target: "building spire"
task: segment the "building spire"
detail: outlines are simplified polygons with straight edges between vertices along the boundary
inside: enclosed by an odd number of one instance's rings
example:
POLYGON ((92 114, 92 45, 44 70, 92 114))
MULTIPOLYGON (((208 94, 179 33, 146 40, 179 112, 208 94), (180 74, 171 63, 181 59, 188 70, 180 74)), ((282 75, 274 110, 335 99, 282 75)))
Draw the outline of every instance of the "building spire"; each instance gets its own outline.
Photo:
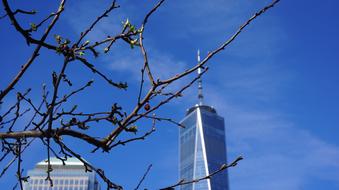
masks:
MULTIPOLYGON (((203 105, 203 101, 202 86, 202 77, 200 76, 198 80, 198 95, 199 105, 203 105)), ((200 63, 200 52, 198 48, 197 55, 197 59, 199 65, 200 63)), ((202 74, 201 73, 201 67, 199 67, 198 70, 198 75, 202 74)))

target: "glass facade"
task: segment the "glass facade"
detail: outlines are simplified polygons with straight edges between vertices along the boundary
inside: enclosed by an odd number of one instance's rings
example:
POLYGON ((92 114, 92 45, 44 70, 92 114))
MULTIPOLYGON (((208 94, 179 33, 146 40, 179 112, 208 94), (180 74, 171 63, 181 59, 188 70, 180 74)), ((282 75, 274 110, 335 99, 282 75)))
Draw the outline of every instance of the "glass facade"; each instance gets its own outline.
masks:
POLYGON ((61 161, 55 158, 51 158, 50 162, 53 170, 51 173, 51 177, 53 181, 53 187, 51 187, 49 181, 45 180, 47 176, 46 172, 47 166, 47 160, 38 163, 34 169, 27 172, 29 177, 28 182, 24 182, 24 190, 101 190, 97 180, 94 172, 85 172, 85 168, 82 162, 74 158, 68 158, 64 166, 61 161))
MULTIPOLYGON (((216 114, 215 109, 205 105, 197 105, 194 107, 190 108, 181 123, 186 128, 180 128, 179 137, 179 149, 180 155, 179 160, 179 170, 180 179, 185 179, 185 181, 189 181, 193 179, 197 179, 205 176, 219 169, 221 165, 226 163, 226 153, 225 134, 224 119, 216 114)), ((181 186, 180 190, 229 190, 228 183, 228 175, 226 170, 208 179, 195 183, 181 186)))

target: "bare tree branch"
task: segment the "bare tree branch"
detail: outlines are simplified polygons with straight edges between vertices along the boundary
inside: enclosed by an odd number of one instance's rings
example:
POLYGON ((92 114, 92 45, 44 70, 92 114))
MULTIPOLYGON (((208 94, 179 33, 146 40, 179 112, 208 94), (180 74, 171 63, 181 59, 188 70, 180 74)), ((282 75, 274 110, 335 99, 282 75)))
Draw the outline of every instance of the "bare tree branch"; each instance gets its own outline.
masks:
POLYGON ((220 46, 208 54, 200 63, 193 67, 173 77, 159 82, 161 84, 163 84, 170 83, 179 79, 195 71, 199 68, 202 67, 215 55, 226 48, 229 44, 235 40, 239 35, 251 22, 264 13, 268 10, 276 5, 280 0, 274 0, 268 5, 263 8, 257 12, 249 19, 243 24, 242 24, 236 32, 220 46))
POLYGON ((233 162, 228 165, 224 164, 217 170, 210 173, 209 175, 199 178, 188 181, 185 181, 185 179, 182 179, 177 183, 171 186, 160 189, 161 190, 174 190, 174 187, 190 184, 199 182, 200 181, 212 178, 215 175, 231 167, 235 167, 238 163, 239 161, 243 159, 240 155, 238 158, 233 161, 233 162))
MULTIPOLYGON (((55 156, 64 163, 67 158, 72 156, 77 158, 83 163, 87 171, 94 171, 107 183, 107 189, 123 189, 122 187, 108 178, 103 170, 85 161, 82 155, 73 151, 71 147, 65 144, 62 137, 82 141, 95 150, 102 149, 103 152, 109 152, 117 146, 144 140, 154 133, 159 122, 163 121, 180 127, 184 127, 173 118, 156 115, 162 107, 175 99, 183 96, 183 92, 192 86, 209 68, 205 66, 209 60, 230 45, 249 24, 258 17, 277 4, 280 0, 275 0, 257 12, 239 27, 235 33, 212 51, 198 64, 183 71, 172 75, 166 79, 156 79, 157 73, 152 69, 153 63, 150 62, 148 51, 144 42, 144 34, 146 26, 151 18, 166 1, 160 0, 144 16, 139 26, 133 25, 129 19, 123 21, 123 25, 116 33, 106 36, 99 36, 100 41, 92 42, 86 39, 89 33, 95 30, 99 23, 114 10, 121 6, 114 0, 95 18, 88 25, 76 38, 69 40, 59 35, 55 34, 56 45, 48 42, 51 31, 58 30, 56 23, 64 12, 66 0, 60 0, 57 11, 41 17, 36 24, 31 24, 31 28, 26 29, 20 25, 22 16, 29 16, 34 15, 36 11, 28 11, 21 9, 12 9, 8 0, 2 0, 5 12, 0 19, 8 18, 17 33, 21 35, 28 45, 34 44, 34 50, 26 62, 8 84, 0 92, 0 106, 15 93, 9 93, 19 84, 24 83, 23 75, 33 69, 32 65, 43 49, 57 54, 62 58, 54 60, 62 63, 53 65, 50 81, 43 81, 42 93, 40 97, 33 96, 30 89, 24 92, 16 92, 16 97, 10 99, 15 100, 0 115, 0 141, 2 146, 0 160, 4 165, 0 177, 4 175, 10 167, 17 163, 16 173, 19 180, 15 187, 19 186, 23 189, 23 181, 28 180, 23 175, 23 168, 24 152, 36 138, 41 139, 47 155, 47 179, 52 187, 51 168, 51 156, 55 156), (138 89, 132 94, 137 100, 126 100, 135 104, 130 110, 125 108, 122 100, 118 100, 95 111, 83 109, 80 104, 76 102, 74 97, 83 94, 92 88, 93 80, 86 78, 81 80, 84 84, 74 89, 69 66, 83 67, 97 76, 96 83, 108 83, 109 89, 122 89, 127 91, 127 83, 116 78, 116 75, 102 71, 94 58, 102 55, 100 48, 104 48, 104 54, 114 53, 112 45, 119 45, 118 41, 126 43, 132 48, 136 46, 143 60, 139 66, 142 79, 136 83, 138 89), (196 71, 200 67, 204 71, 197 76, 191 77, 186 83, 174 90, 171 88, 176 81, 180 80, 196 71), (104 127, 110 130, 97 135, 90 132, 94 130, 100 130, 104 127), (151 122, 150 129, 145 128, 145 124, 138 126, 143 121, 151 122), (32 37, 33 32, 41 36, 38 38, 32 37), (48 21, 44 31, 40 31, 48 21), (55 147, 60 148, 60 152, 55 151, 55 147), (26 113, 29 119, 23 118, 26 113), (25 121, 24 125, 19 121, 25 121)), ((172 189, 178 186, 197 182, 210 178, 228 168, 235 166, 242 157, 240 157, 229 165, 224 165, 218 170, 202 178, 186 181, 182 180, 177 183, 164 189, 172 189)), ((150 165, 142 177, 135 189, 139 189, 153 165, 150 165)))
POLYGON ((59 18, 60 15, 64 8, 65 0, 62 0, 59 7, 58 12, 54 17, 50 24, 46 30, 42 37, 39 41, 37 41, 31 38, 28 33, 23 30, 16 20, 14 16, 14 14, 10 9, 7 0, 2 0, 6 11, 11 20, 12 24, 15 26, 16 30, 20 32, 26 39, 29 43, 30 42, 37 44, 37 46, 34 51, 30 59, 23 65, 21 70, 18 73, 11 83, 2 91, 0 91, 0 102, 2 101, 4 97, 8 94, 8 92, 12 90, 16 84, 34 61, 39 55, 39 52, 42 46, 47 46, 44 42, 52 29, 59 18))
POLYGON ((150 164, 147 169, 146 171, 139 182, 137 186, 134 190, 138 190, 142 183, 143 182, 150 171, 152 167, 152 164, 150 164))

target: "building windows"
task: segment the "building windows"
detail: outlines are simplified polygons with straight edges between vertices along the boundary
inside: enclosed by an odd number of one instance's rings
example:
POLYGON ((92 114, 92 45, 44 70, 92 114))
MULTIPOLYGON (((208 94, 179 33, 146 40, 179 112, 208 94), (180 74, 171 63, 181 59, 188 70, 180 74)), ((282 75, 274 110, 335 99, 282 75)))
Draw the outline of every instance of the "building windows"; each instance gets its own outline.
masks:
MULTIPOLYGON (((204 106, 198 106, 191 108, 181 123, 187 128, 180 128, 179 144, 180 158, 180 179, 191 180, 206 176, 207 174, 214 171, 219 168, 221 164, 226 164, 226 158, 225 136, 224 123, 224 119, 216 114, 215 110, 208 106, 202 105, 204 106)), ((201 181, 197 183, 189 185, 184 185, 180 187, 180 190, 211 190, 209 189, 218 190, 228 190, 228 181, 227 173, 225 172, 220 174, 216 177, 208 180, 201 181)))
POLYGON ((23 189, 26 190, 99 190, 99 186, 94 188, 89 189, 88 185, 89 181, 90 180, 88 176, 73 176, 67 177, 63 176, 59 175, 61 176, 52 176, 53 183, 53 187, 50 187, 50 184, 48 180, 45 180, 46 176, 32 176, 32 177, 29 181, 30 185, 23 189))

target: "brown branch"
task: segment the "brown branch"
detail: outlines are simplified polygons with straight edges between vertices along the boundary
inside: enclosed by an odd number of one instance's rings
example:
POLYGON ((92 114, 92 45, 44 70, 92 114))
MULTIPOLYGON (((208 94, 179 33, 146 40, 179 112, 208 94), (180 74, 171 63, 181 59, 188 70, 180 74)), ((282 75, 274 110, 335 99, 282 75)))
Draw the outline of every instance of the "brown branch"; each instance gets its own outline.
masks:
POLYGON ((10 128, 11 129, 18 118, 22 116, 22 115, 26 113, 26 111, 20 114, 20 104, 23 98, 28 95, 31 90, 29 87, 22 95, 19 91, 17 94, 17 101, 14 105, 10 107, 6 113, 1 116, 0 127, 1 128, 3 128, 3 125, 8 123, 13 122, 10 128), (10 121, 3 121, 6 117, 7 115, 11 113, 14 108, 16 108, 15 115, 15 117, 14 118, 9 120, 10 121))
POLYGON ((100 147, 105 148, 105 146, 102 141, 92 137, 86 134, 73 130, 68 129, 64 129, 60 130, 61 129, 54 129, 50 130, 46 129, 48 130, 32 130, 20 131, 12 132, 0 133, 0 140, 3 139, 9 139, 28 138, 46 138, 50 136, 69 136, 77 138, 83 140, 92 145, 100 147))
POLYGON ((83 86, 78 89, 73 91, 69 94, 64 96, 61 100, 55 103, 55 105, 57 105, 67 101, 70 97, 84 90, 88 87, 91 86, 94 81, 95 80, 91 80, 88 82, 83 86))
POLYGON ((105 17, 108 17, 108 13, 109 13, 114 9, 119 7, 120 6, 116 6, 116 0, 114 0, 106 11, 104 11, 104 13, 98 17, 96 19, 88 28, 88 29, 81 33, 80 37, 76 44, 78 46, 84 37, 92 30, 93 30, 93 29, 98 22, 105 17))
POLYGON ((127 122, 127 125, 130 125, 135 122, 141 118, 158 109, 165 104, 166 104, 172 100, 174 98, 180 97, 183 91, 184 91, 189 88, 189 87, 193 85, 193 83, 197 81, 201 75, 205 74, 208 70, 208 68, 204 68, 204 69, 201 74, 200 74, 196 77, 190 82, 186 85, 174 93, 170 96, 163 100, 155 106, 151 108, 147 111, 144 113, 140 114, 136 114, 134 118, 134 119, 131 120, 127 122))
POLYGON ((27 98, 26 99, 23 95, 22 99, 24 100, 34 109, 35 113, 35 114, 39 114, 41 116, 44 114, 40 112, 40 109, 43 103, 42 101, 39 106, 40 107, 37 107, 33 104, 31 99, 27 98))
POLYGON ((128 126, 134 123, 141 118, 146 115, 154 111, 174 98, 175 98, 182 94, 182 92, 192 85, 198 78, 208 70, 208 68, 205 68, 205 69, 201 74, 171 96, 167 98, 154 107, 149 109, 149 110, 142 114, 138 114, 139 110, 146 104, 154 94, 157 87, 157 83, 156 85, 151 87, 151 88, 143 99, 134 109, 120 124, 120 125, 105 138, 106 144, 109 145, 113 143, 115 139, 119 136, 122 131, 124 130, 125 126, 128 126))
POLYGON ((15 15, 18 13, 27 14, 32 15, 36 14, 36 11, 32 10, 33 11, 27 11, 20 9, 18 9, 12 13, 15 15))
MULTIPOLYGON (((26 11, 21 9, 17 9, 17 10, 13 12, 13 15, 17 15, 15 14, 19 13, 31 15, 33 15, 37 12, 33 10, 31 11, 26 11)), ((6 17, 7 16, 9 15, 7 14, 3 14, 5 15, 0 16, 0 19, 2 19, 6 17)))
POLYGON ((69 56, 67 56, 64 58, 64 62, 61 70, 58 76, 54 76, 56 75, 53 73, 52 78, 54 90, 51 103, 49 108, 47 112, 49 116, 48 125, 48 129, 49 131, 52 130, 53 121, 54 109, 58 93, 60 82, 62 80, 62 76, 64 75, 66 68, 69 62, 69 56))
POLYGON ((111 37, 110 36, 105 39, 101 41, 96 42, 92 45, 86 47, 80 48, 80 50, 93 49, 96 47, 109 42, 111 43, 107 46, 107 50, 104 51, 107 52, 108 52, 110 47, 111 47, 113 43, 119 39, 125 39, 135 35, 139 33, 135 32, 132 32, 126 33, 120 32, 122 33, 115 35, 117 36, 111 37))
MULTIPOLYGON (((165 85, 173 82, 191 73, 199 68, 203 67, 207 62, 210 59, 216 54, 222 50, 227 46, 242 32, 244 28, 250 24, 253 20, 271 8, 281 0, 274 0, 273 2, 256 13, 239 28, 236 33, 218 48, 211 53, 208 54, 206 58, 205 58, 198 64, 190 69, 187 70, 173 77, 166 80, 160 81, 158 81, 156 85, 153 85, 144 98, 134 109, 129 116, 127 116, 123 122, 121 123, 122 127, 119 127, 109 134, 106 138, 107 143, 108 145, 112 143, 118 135, 122 132, 124 127, 123 126, 127 126, 132 123, 141 118, 137 115, 136 119, 131 120, 136 116, 138 112, 141 108, 150 98, 158 86, 165 85), (129 121, 132 120, 132 122, 129 121)), ((174 98, 172 95, 171 98, 166 101, 159 104, 159 105, 155 107, 158 108, 162 105, 166 103, 170 100, 174 98)), ((148 111, 143 115, 147 115, 150 111, 148 111)), ((150 110, 154 112, 154 109, 150 110)))
POLYGON ((147 53, 144 47, 143 42, 143 36, 145 25, 146 25, 149 18, 162 4, 165 0, 161 0, 145 17, 141 27, 141 31, 139 35, 139 43, 141 50, 142 53, 144 58, 144 69, 146 69, 148 76, 150 81, 153 86, 155 85, 155 82, 151 71, 149 65, 147 53))
POLYGON ((165 121, 176 125, 182 128, 185 128, 185 126, 181 124, 178 122, 177 122, 170 118, 159 117, 144 115, 142 115, 142 117, 147 118, 156 119, 154 120, 161 121, 165 121))
POLYGON ((15 163, 15 162, 17 158, 17 156, 13 157, 15 158, 11 158, 13 159, 5 166, 0 174, 0 178, 3 176, 12 164, 15 163))
MULTIPOLYGON (((149 58, 144 43, 144 33, 145 27, 151 15, 163 4, 165 0, 161 0, 145 16, 140 29, 136 30, 134 26, 130 24, 123 27, 121 33, 113 37, 108 37, 91 45, 87 41, 79 46, 87 35, 92 31, 100 20, 107 16, 116 7, 115 0, 112 0, 112 4, 98 17, 94 21, 85 31, 81 33, 79 38, 73 46, 67 46, 67 51, 62 50, 61 52, 65 59, 60 72, 53 76, 53 94, 49 103, 45 86, 44 85, 41 105, 38 108, 29 98, 23 97, 17 98, 17 104, 9 109, 2 117, 11 114, 15 114, 10 130, 0 134, 0 140, 2 143, 2 151, 4 154, 0 159, 1 162, 10 152, 14 154, 14 161, 9 163, 8 167, 18 158, 18 168, 17 173, 21 181, 21 152, 29 146, 21 147, 10 142, 21 140, 26 143, 27 139, 33 140, 38 136, 47 148, 48 165, 47 178, 52 186, 52 181, 50 177, 50 159, 51 153, 62 160, 52 148, 51 139, 61 148, 60 155, 64 154, 66 158, 71 155, 76 157, 83 162, 87 171, 95 171, 107 184, 108 188, 122 189, 122 187, 110 181, 106 176, 103 170, 96 168, 88 163, 78 154, 73 151, 63 142, 61 137, 68 137, 85 141, 88 145, 92 145, 97 149, 101 148, 106 152, 116 146, 139 140, 143 140, 155 131, 155 121, 166 121, 181 126, 181 125, 170 118, 148 116, 175 98, 181 97, 183 91, 190 87, 201 75, 193 79, 176 91, 164 92, 162 91, 174 82, 192 73, 198 68, 203 66, 216 54, 223 50, 256 18, 275 5, 280 0, 273 0, 271 4, 263 8, 245 22, 232 36, 206 56, 203 61, 183 72, 164 80, 154 79, 150 67, 149 58), (61 90, 60 84, 63 78, 66 82, 71 82, 65 76, 65 72, 69 62, 77 60, 112 86, 125 89, 127 85, 123 83, 115 83, 106 75, 95 68, 88 60, 81 56, 82 51, 92 51, 95 57, 99 55, 95 48, 102 44, 108 45, 108 50, 117 39, 121 39, 132 45, 139 46, 142 55, 144 60, 141 71, 142 78, 138 95, 138 101, 131 112, 127 113, 118 106, 113 105, 111 111, 105 111, 93 113, 85 113, 78 111, 76 104, 68 112, 68 105, 64 107, 66 101, 74 95, 84 90, 91 82, 59 98, 59 94, 61 90), (23 131, 11 131, 12 126, 14 126, 16 119, 20 117, 20 100, 24 100, 34 109, 34 115, 23 131), (116 140, 122 132, 138 132, 130 127, 141 119, 153 119, 153 124, 151 130, 130 139, 116 140), (107 135, 103 139, 95 137, 88 133, 84 132, 92 122, 107 122, 115 128, 107 135), (147 92, 143 93, 145 71, 151 84, 147 92), (56 129, 55 122, 60 119, 61 126, 56 129), (45 102, 46 110, 41 111, 41 107, 45 102), (36 126, 31 130, 27 130, 30 125, 36 126), (15 148, 19 148, 19 154, 15 154, 15 148), (39 116, 37 123, 34 122, 36 116, 39 116), (156 102, 156 98, 160 98, 160 102, 156 102), (44 129, 47 125, 49 129, 44 129)), ((8 17, 18 32, 21 33, 28 43, 36 44, 35 49, 30 58, 25 64, 12 81, 3 91, 0 91, 0 103, 21 79, 23 75, 38 56, 41 48, 53 49, 54 50, 61 47, 56 47, 45 42, 49 33, 61 14, 64 8, 64 1, 61 2, 58 12, 51 14, 34 27, 40 27, 53 16, 53 18, 40 40, 35 39, 31 37, 32 28, 29 30, 24 30, 15 18, 16 12, 12 12, 8 4, 7 0, 2 0, 8 17)), ((182 180, 166 189, 172 189, 177 186, 198 182, 207 179, 229 167, 235 166, 242 157, 240 157, 229 165, 224 165, 218 170, 202 178, 186 181, 182 180)), ((138 189, 147 175, 152 166, 151 164, 135 189, 138 189)), ((208 68, 206 68, 202 74, 206 72, 208 68)), ((0 122, 0 127, 4 124, 0 122)), ((4 171, 8 170, 7 166, 4 171)))
MULTIPOLYGON (((9 85, 2 91, 0 91, 0 103, 6 95, 13 89, 16 84, 21 78, 26 71, 34 61, 39 55, 39 52, 42 46, 46 47, 48 48, 44 42, 52 29, 59 18, 60 15, 64 8, 65 0, 62 0, 59 7, 58 11, 56 11, 60 14, 56 14, 48 27, 39 41, 37 41, 31 38, 28 34, 28 33, 23 30, 18 23, 15 18, 12 11, 10 9, 7 0, 2 0, 6 11, 11 20, 12 24, 15 26, 16 30, 23 34, 26 39, 27 40, 36 44, 37 44, 37 46, 34 51, 31 57, 22 67, 22 68, 15 77, 9 85)), ((54 47, 51 48, 54 49, 54 47)))
MULTIPOLYGON (((36 31, 47 21, 54 16, 60 13, 58 12, 56 13, 52 13, 49 15, 39 23, 40 24, 35 25, 34 30, 32 27, 29 29, 25 31, 29 33, 31 33, 29 32, 36 31)), ((59 10, 62 11, 64 10, 59 10)))
POLYGON ((274 0, 268 5, 263 8, 257 12, 243 24, 240 27, 235 33, 220 46, 216 49, 208 54, 200 63, 193 67, 171 78, 161 81, 159 81, 159 84, 165 84, 170 83, 179 79, 193 72, 199 68, 204 66, 214 55, 223 50, 232 42, 236 39, 241 32, 254 20, 261 15, 271 8, 275 6, 280 0, 274 0))
POLYGON ((151 88, 143 99, 133 110, 123 121, 119 123, 119 127, 118 127, 109 134, 105 139, 105 144, 109 146, 117 137, 124 129, 125 126, 129 126, 125 124, 130 120, 136 115, 137 115, 139 111, 142 107, 150 98, 153 94, 153 93, 156 88, 155 86, 151 86, 153 87, 151 88))
MULTIPOLYGON (((44 42, 45 40, 41 38, 40 40, 35 39, 31 37, 29 32, 22 28, 16 19, 14 15, 15 15, 10 8, 8 3, 7 0, 2 0, 6 13, 8 16, 12 24, 19 33, 24 37, 28 44, 31 43, 35 44, 40 45, 49 49, 51 49, 55 50, 56 48, 55 46, 48 44, 44 42)), ((59 6, 59 7, 58 13, 60 10, 60 13, 56 15, 55 16, 59 17, 60 14, 63 10, 64 1, 63 1, 59 4, 63 6, 62 7, 59 6)), ((49 30, 49 26, 46 31, 49 30)), ((55 20, 56 17, 54 17, 55 20)), ((52 22, 53 24, 53 21, 52 22)))
POLYGON ((145 140, 146 137, 150 135, 156 131, 155 127, 152 127, 150 131, 147 132, 143 135, 142 136, 133 138, 123 141, 120 140, 114 144, 113 144, 108 148, 111 149, 119 145, 125 145, 130 142, 141 140, 145 140))
POLYGON ((18 182, 20 186, 20 189, 23 190, 23 186, 22 181, 23 180, 22 175, 21 164, 22 162, 21 155, 22 157, 21 152, 22 154, 21 148, 22 144, 21 143, 21 139, 18 139, 17 142, 16 153, 18 158, 17 161, 17 174, 18 182))
POLYGON ((90 170, 88 169, 95 171, 103 180, 107 185, 107 189, 114 188, 112 189, 123 190, 123 189, 121 186, 114 183, 109 179, 106 176, 103 170, 96 168, 92 165, 90 164, 81 157, 82 156, 78 154, 68 147, 68 146, 58 139, 54 138, 55 142, 61 146, 62 146, 62 148, 74 156, 81 161, 84 165, 86 169, 86 170, 90 170))
POLYGON ((137 186, 134 190, 138 190, 140 186, 145 179, 146 177, 150 171, 152 167, 152 164, 150 164, 147 169, 146 171, 139 182, 137 186))
POLYGON ((105 75, 95 68, 93 64, 89 63, 85 58, 82 58, 77 56, 76 59, 80 61, 94 73, 99 75, 101 77, 111 85, 120 89, 125 89, 127 88, 127 84, 125 83, 116 83, 114 82, 105 75))
POLYGON ((33 115, 31 119, 24 128, 24 130, 27 130, 28 128, 32 123, 38 114, 39 112, 40 114, 40 111, 44 102, 44 100, 42 100, 38 108, 37 109, 37 110, 33 115))
POLYGON ((234 160, 231 164, 228 165, 224 164, 217 170, 213 172, 206 176, 196 179, 191 180, 189 181, 185 181, 185 179, 181 179, 179 182, 171 186, 160 189, 161 190, 174 190, 175 187, 189 184, 196 183, 203 180, 209 179, 215 175, 231 167, 235 167, 238 163, 239 161, 243 159, 243 157, 239 156, 238 158, 234 160))
MULTIPOLYGON (((1 174, 0 173, 0 178, 2 177, 9 168, 15 161, 18 157, 19 156, 14 154, 14 156, 11 161, 7 164, 5 168, 3 168, 1 174)), ((35 139, 31 139, 28 143, 24 144, 24 148, 21 149, 21 154, 25 151, 34 140, 35 139)), ((1 156, 1 160, 2 162, 4 158, 8 155, 9 155, 10 152, 14 150, 8 150, 8 152, 6 152, 6 153, 2 158, 1 156)))

